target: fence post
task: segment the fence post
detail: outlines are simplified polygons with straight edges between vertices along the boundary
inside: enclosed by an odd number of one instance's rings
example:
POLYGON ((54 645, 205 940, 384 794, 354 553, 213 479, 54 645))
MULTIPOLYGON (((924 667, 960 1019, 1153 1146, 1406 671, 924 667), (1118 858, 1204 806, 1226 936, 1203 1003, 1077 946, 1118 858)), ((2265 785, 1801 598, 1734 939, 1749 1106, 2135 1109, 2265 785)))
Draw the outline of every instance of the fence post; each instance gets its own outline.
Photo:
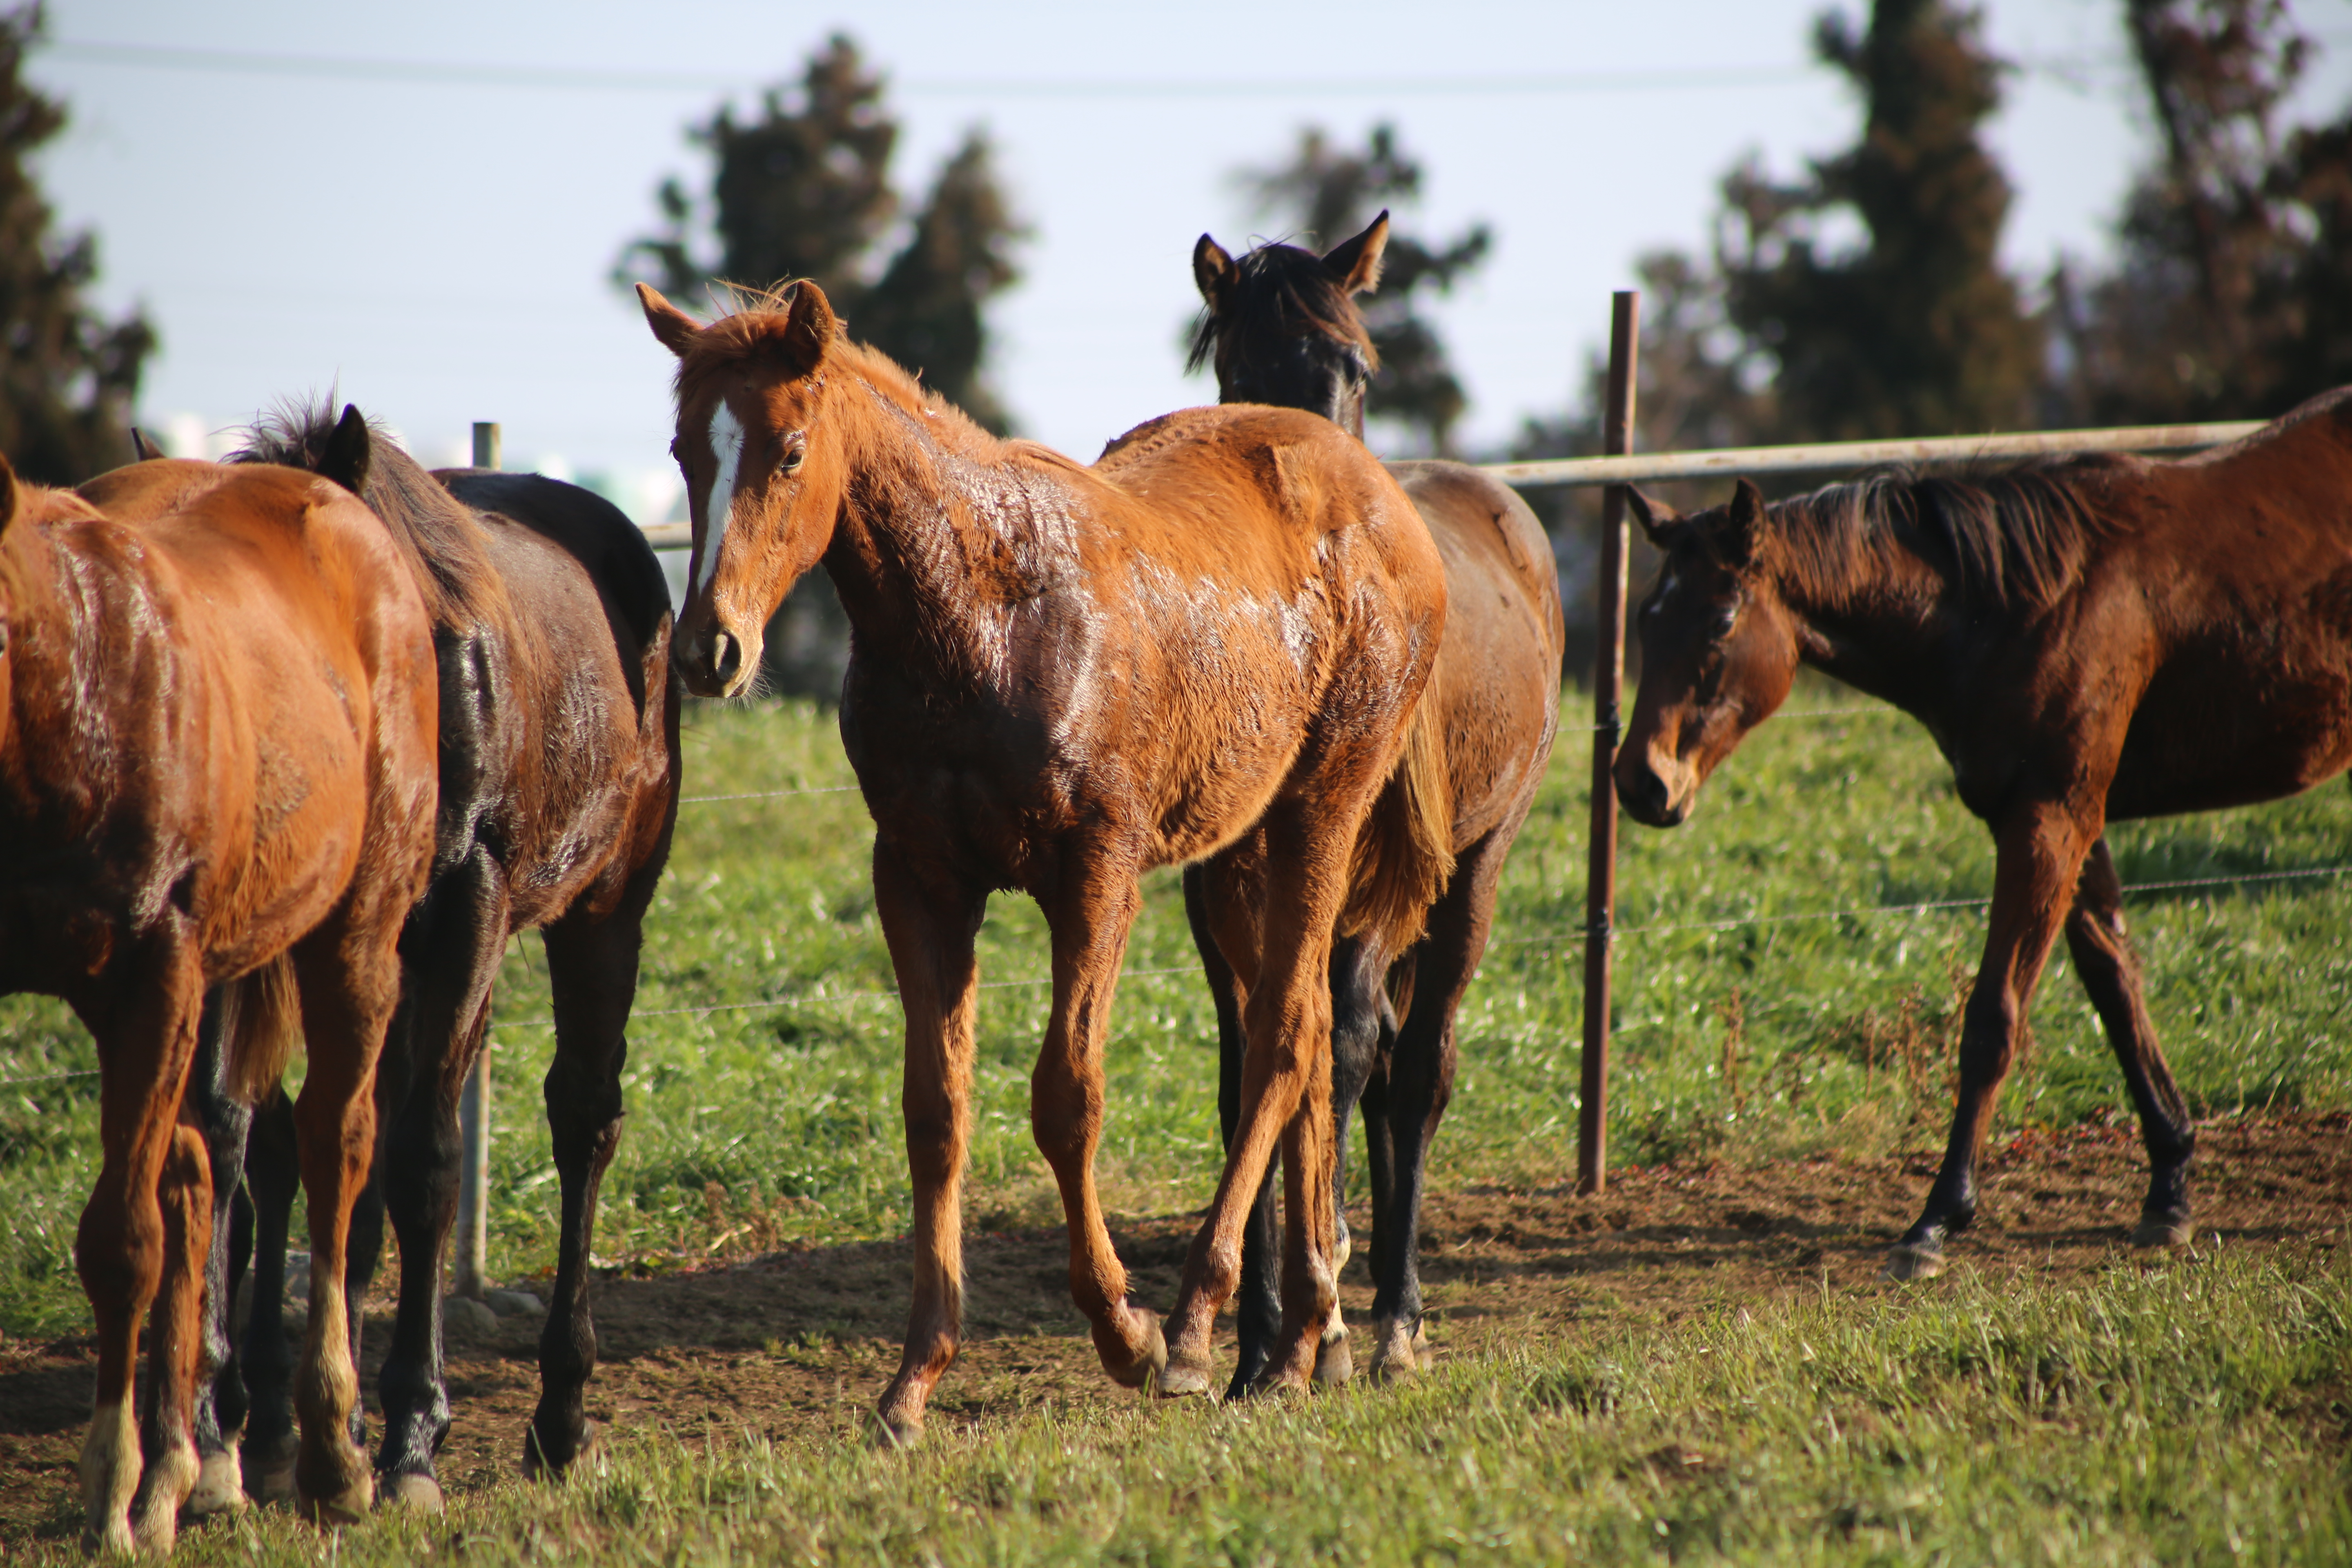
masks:
MULTIPOLYGON (((1599 625, 1595 666, 1595 723, 1593 731, 1578 1192, 1599 1195, 1606 1186, 1606 1106, 1617 809, 1612 773, 1619 737, 1627 576, 1625 521, 1626 487, 1615 484, 1603 489, 1601 561, 1597 577, 1599 625)), ((1603 455, 1622 456, 1631 450, 1638 353, 1639 292, 1625 289, 1613 294, 1603 455)))
MULTIPOLYGON (((490 1043, 487 1032, 462 1092, 459 1110, 461 1139, 461 1194, 454 1228, 453 1294, 479 1300, 487 1289, 487 1234, 490 1043)), ((472 427, 474 468, 496 469, 501 466, 501 427, 496 422, 476 422, 472 427)))

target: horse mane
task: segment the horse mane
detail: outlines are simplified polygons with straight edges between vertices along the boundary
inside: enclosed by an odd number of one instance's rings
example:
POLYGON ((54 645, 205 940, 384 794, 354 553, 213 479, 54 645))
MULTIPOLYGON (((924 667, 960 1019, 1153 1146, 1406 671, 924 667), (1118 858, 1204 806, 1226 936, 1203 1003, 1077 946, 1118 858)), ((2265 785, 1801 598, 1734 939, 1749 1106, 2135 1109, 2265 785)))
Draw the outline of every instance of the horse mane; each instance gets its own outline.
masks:
MULTIPOLYGON (((1223 320, 1252 339, 1319 335, 1358 351, 1368 374, 1378 368, 1379 357, 1355 303, 1320 256, 1309 250, 1276 240, 1252 248, 1236 261, 1237 279, 1226 294, 1230 312, 1223 320)), ((1220 318, 1204 306, 1192 337, 1185 366, 1188 372, 1200 370, 1213 358, 1220 318)))
POLYGON ((1769 509, 1779 568, 1793 587, 1807 597, 1840 599, 1881 580, 1902 553, 1925 558, 1956 584, 1970 603, 1990 609, 2049 606, 2077 583, 2093 544, 2113 527, 2088 492, 2118 470, 2146 466, 2142 458, 2095 453, 2032 459, 2008 469, 1937 474, 1906 467, 1886 469, 1774 504, 1769 509))
MULTIPOLYGON (((486 537, 473 513, 395 443, 378 420, 368 420, 372 450, 360 498, 378 515, 420 589, 429 616, 436 626, 473 625, 498 618, 507 607, 502 580, 488 558, 486 537)), ((337 422, 332 397, 310 404, 284 402, 260 416, 248 429, 246 444, 226 459, 232 463, 268 463, 318 473, 337 422)))
MULTIPOLYGON (((884 401, 912 419, 941 447, 958 456, 984 463, 1020 458, 1076 472, 1084 468, 1069 457, 1034 440, 998 437, 982 427, 944 396, 876 348, 851 340, 845 317, 825 349, 823 363, 828 371, 838 367, 865 381, 884 401)), ((769 331, 789 310, 794 283, 785 283, 764 289, 723 282, 715 286, 714 300, 719 310, 677 363, 673 389, 681 405, 693 401, 704 382, 765 351, 769 331)))

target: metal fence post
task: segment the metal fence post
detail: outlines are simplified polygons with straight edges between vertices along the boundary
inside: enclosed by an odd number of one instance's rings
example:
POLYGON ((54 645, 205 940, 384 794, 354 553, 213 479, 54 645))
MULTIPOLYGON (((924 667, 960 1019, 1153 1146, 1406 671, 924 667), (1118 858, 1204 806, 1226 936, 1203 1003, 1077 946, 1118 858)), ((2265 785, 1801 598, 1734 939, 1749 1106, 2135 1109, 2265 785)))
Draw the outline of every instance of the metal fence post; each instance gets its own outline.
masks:
MULTIPOLYGON (((487 1033, 463 1090, 460 1104, 461 1159, 461 1193, 455 1226, 453 1293, 479 1300, 487 1289, 487 1243, 490 1045, 487 1033)), ((474 468, 496 469, 501 466, 501 429, 497 422, 476 422, 472 428, 474 468)))
MULTIPOLYGON (((1617 806, 1612 773, 1619 738, 1627 575, 1624 485, 1612 485, 1603 489, 1601 562, 1597 578, 1599 628, 1595 667, 1595 722, 1593 731, 1578 1192, 1596 1195, 1606 1190, 1606 1094, 1609 1043, 1611 940, 1614 904, 1617 806)), ((1610 457, 1630 452, 1638 354, 1639 292, 1625 289, 1613 295, 1603 450, 1610 457)))

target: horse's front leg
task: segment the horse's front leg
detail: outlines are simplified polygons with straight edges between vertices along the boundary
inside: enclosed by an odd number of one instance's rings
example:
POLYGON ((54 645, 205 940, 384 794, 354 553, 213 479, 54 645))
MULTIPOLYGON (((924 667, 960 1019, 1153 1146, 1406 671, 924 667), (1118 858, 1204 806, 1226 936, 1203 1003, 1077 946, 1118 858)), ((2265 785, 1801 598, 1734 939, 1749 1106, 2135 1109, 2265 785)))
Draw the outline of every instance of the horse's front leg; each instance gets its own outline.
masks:
POLYGON ((1283 1331, 1259 1386, 1292 1386, 1305 1384, 1337 1302, 1329 1091, 1331 1003, 1328 965, 1332 932, 1345 897, 1349 849, 1361 815, 1326 800, 1313 810, 1297 802, 1278 802, 1266 817, 1267 864, 1258 971, 1244 1010, 1245 1058, 1240 1121, 1213 1202, 1192 1247, 1169 1327, 1164 1394, 1181 1394, 1208 1392, 1213 1319, 1239 1279, 1241 1232, 1279 1142, 1286 1162, 1286 1255, 1282 1275, 1283 1331))
POLYGON ((2173 1080, 2145 1005, 2140 973, 2120 913, 2121 888, 2105 837, 2100 837, 2086 858, 2065 931, 2075 970, 2109 1037, 2141 1123, 2150 1170, 2150 1186, 2132 1242, 2140 1246, 2179 1245, 2190 1238, 2190 1208, 2188 1176, 2195 1140, 2187 1108, 2173 1080))
MULTIPOLYGON (((98 1039, 101 1072, 101 1169, 78 1228, 74 1256, 96 1322, 99 1361, 94 1412, 79 1463, 87 1548, 126 1554, 136 1543, 168 1549, 177 1507, 194 1485, 200 1467, 184 1421, 167 1435, 143 1489, 140 1436, 132 1400, 141 1321, 168 1285, 178 1300, 177 1276, 184 1268, 195 1277, 199 1261, 186 1250, 208 1243, 209 1214, 192 1225, 184 1206, 203 1160, 200 1142, 190 1132, 184 1148, 176 1121, 195 1049, 203 992, 199 956, 191 932, 173 923, 147 936, 110 977, 114 994, 82 1016, 98 1039), (131 1515, 134 1491, 140 1491, 140 1536, 134 1538, 131 1515)), ((175 1383, 181 1358, 192 1380, 194 1360, 159 1353, 151 1373, 160 1383, 175 1383)), ((188 1402, 174 1391, 158 1403, 184 1416, 188 1402)), ((193 1336, 182 1335, 173 1345, 184 1349, 193 1336)))
POLYGON ((2084 857, 2101 832, 2097 810, 2035 801, 2017 808, 1997 829, 1997 866, 1986 949, 1964 1017, 1958 1100, 1944 1161, 1919 1219, 1890 1251, 1885 1272, 1896 1279, 1933 1277, 1943 1269, 1945 1241, 1972 1223, 1976 1204, 1975 1168, 2000 1087, 2021 1043, 2033 991, 2078 884, 2084 857))
POLYGON ((192 1521, 243 1510, 248 1500, 242 1483, 238 1439, 247 1420, 247 1395, 231 1331, 232 1304, 240 1265, 233 1258, 234 1205, 243 1182, 247 1139, 255 1112, 230 1091, 220 991, 207 994, 200 1026, 198 1053, 186 1094, 187 1117, 202 1132, 208 1160, 212 1205, 202 1310, 202 1342, 193 1425, 200 1465, 199 1480, 184 1506, 192 1521))
POLYGON ((915 1270, 912 1304, 900 1367, 877 1403, 877 1437, 902 1446, 919 1437, 929 1394, 954 1359, 960 1343, 961 1271, 961 1186, 970 1132, 970 1092, 975 1045, 977 992, 976 936, 985 910, 986 893, 931 867, 917 865, 889 841, 877 839, 873 863, 877 912, 889 948, 906 1020, 902 1105, 914 1209, 915 1270))
POLYGON ((1138 856, 1123 844, 1099 840, 1075 847, 1066 858, 1062 886, 1041 900, 1052 931, 1054 992, 1052 1016, 1033 1076, 1032 1124, 1034 1140, 1054 1173, 1065 1208, 1069 1241, 1068 1278, 1074 1301, 1089 1321, 1094 1343, 1106 1372, 1123 1386, 1145 1386, 1160 1375, 1167 1362, 1157 1315, 1128 1302, 1128 1277, 1109 1237, 1095 1182, 1094 1163, 1105 1116, 1104 1052, 1117 984, 1131 924, 1139 907, 1138 856))

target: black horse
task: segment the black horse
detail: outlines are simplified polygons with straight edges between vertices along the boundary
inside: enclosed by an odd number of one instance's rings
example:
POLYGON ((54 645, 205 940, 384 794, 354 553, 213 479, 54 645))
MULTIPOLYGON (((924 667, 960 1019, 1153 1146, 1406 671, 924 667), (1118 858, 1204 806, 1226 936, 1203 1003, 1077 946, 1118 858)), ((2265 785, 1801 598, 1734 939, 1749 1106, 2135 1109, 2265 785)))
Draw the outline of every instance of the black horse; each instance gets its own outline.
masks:
MULTIPOLYGON (((398 1316, 379 1385, 386 1426, 375 1465, 388 1499, 438 1509, 434 1458, 450 1425, 442 1363, 440 1278, 459 1185, 458 1098, 484 1040, 498 964, 512 932, 541 930, 552 992, 557 1050, 544 1086, 563 1204, 555 1293, 541 1344, 542 1395, 525 1444, 527 1466, 561 1470, 588 1440, 582 1395, 596 1353, 584 1275, 598 1184, 618 1142, 625 1024, 635 997, 643 919, 667 857, 678 795, 680 689, 668 668, 669 597, 657 561, 638 528, 594 493, 533 475, 468 469, 426 472, 347 405, 338 421, 324 408, 265 420, 235 461, 289 465, 331 479, 362 496, 448 607, 434 629, 439 676, 439 805, 432 881, 401 934, 402 994, 375 1078, 377 1144, 373 1178, 353 1215, 348 1291, 352 1353, 387 1213, 402 1245, 398 1316)), ((210 1146, 216 1208, 205 1348, 213 1373, 195 1424, 205 1472, 187 1510, 199 1516, 289 1494, 293 1457, 289 1353, 281 1310, 288 1218, 296 1183, 290 1105, 280 1092, 253 1109, 226 1092, 218 1007, 208 1008, 189 1096, 210 1146), (227 1317, 244 1262, 231 1232, 251 1239, 254 1305, 239 1354, 231 1351, 227 1317), (252 1199, 246 1225, 222 1223, 244 1177, 252 1199)))
MULTIPOLYGON (((1444 563, 1450 607, 1423 704, 1437 704, 1451 807, 1454 869, 1430 910, 1424 937, 1402 956, 1343 936, 1332 946, 1334 1148, 1344 1151, 1347 1119, 1361 1097, 1373 1194, 1374 1374, 1412 1372, 1422 1307, 1415 1258, 1426 1153, 1450 1095, 1456 1058, 1453 1017, 1486 945, 1502 866, 1542 779, 1556 729, 1564 635, 1555 566, 1542 526, 1515 491, 1465 464, 1423 460, 1387 465, 1428 526, 1444 563)), ((1290 245, 1264 245, 1235 261, 1204 234, 1194 250, 1195 279, 1207 307, 1193 345, 1192 364, 1213 362, 1223 402, 1260 402, 1318 412, 1361 437, 1365 386, 1378 361, 1351 295, 1377 286, 1389 225, 1384 212, 1367 230, 1322 256, 1290 245)), ((1246 1229, 1237 1323, 1241 1355, 1233 1392, 1244 1393, 1263 1366, 1278 1319, 1270 1180, 1246 1229)), ((1202 868, 1186 871, 1187 910, 1217 1004, 1221 1054, 1221 1115, 1229 1140, 1238 1101, 1241 1045, 1234 978, 1207 931, 1202 868)), ((1325 1378, 1347 1375, 1338 1334, 1326 1335, 1325 1378)))

